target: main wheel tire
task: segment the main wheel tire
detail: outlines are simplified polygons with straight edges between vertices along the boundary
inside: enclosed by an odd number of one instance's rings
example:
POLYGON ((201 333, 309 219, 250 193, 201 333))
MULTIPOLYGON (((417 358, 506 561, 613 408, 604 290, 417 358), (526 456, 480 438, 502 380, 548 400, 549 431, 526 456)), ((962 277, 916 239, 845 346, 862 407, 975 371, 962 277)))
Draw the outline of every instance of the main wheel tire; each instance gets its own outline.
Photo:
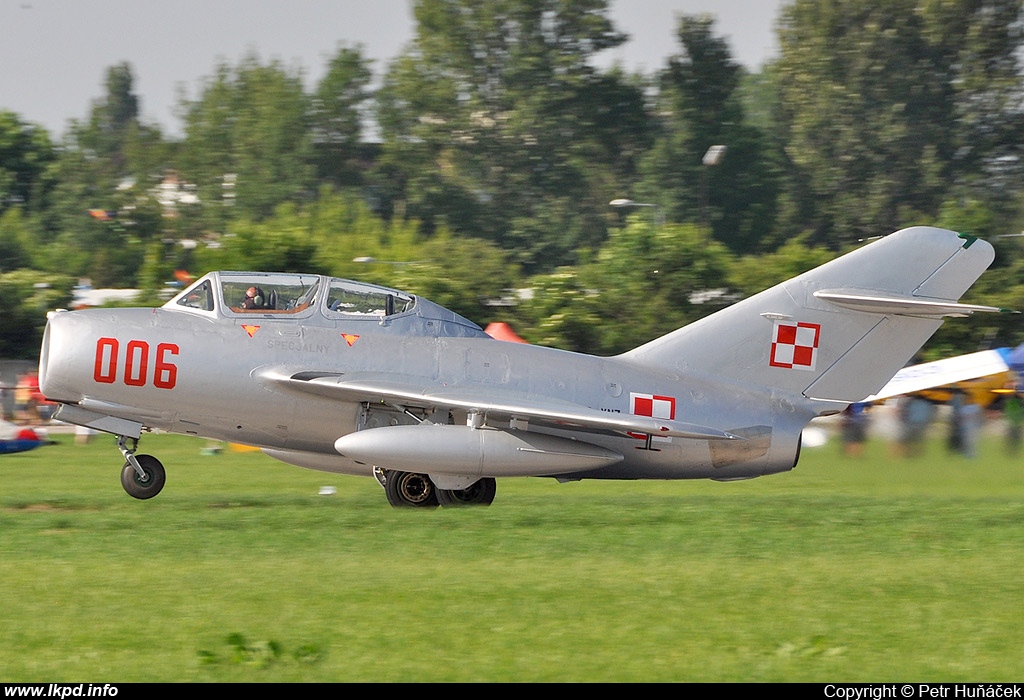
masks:
POLYGON ((438 506, 437 489, 426 474, 397 471, 387 471, 385 490, 390 505, 397 507, 434 507, 438 506))
POLYGON ((489 506, 493 501, 496 491, 496 482, 494 478, 482 478, 466 489, 456 490, 437 489, 437 498, 440 505, 446 507, 453 507, 473 505, 489 506))
POLYGON ((147 476, 143 480, 130 463, 126 463, 122 470, 121 481, 124 490, 132 497, 143 500, 151 498, 159 494, 165 484, 166 478, 165 469, 159 460, 152 456, 143 454, 134 456, 147 476))

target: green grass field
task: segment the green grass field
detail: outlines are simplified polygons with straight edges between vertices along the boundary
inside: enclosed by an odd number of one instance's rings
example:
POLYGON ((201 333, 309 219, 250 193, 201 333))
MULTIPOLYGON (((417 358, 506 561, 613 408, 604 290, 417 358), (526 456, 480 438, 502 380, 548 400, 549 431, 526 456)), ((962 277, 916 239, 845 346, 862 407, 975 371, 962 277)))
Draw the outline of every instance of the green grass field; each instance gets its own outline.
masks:
POLYGON ((255 681, 1021 681, 1024 667, 1024 456, 1008 458, 996 440, 983 443, 977 459, 946 455, 938 442, 918 459, 894 460, 886 443, 871 443, 862 459, 843 458, 837 441, 805 452, 796 471, 744 482, 590 482, 563 484, 541 479, 499 480, 496 503, 488 509, 392 510, 374 480, 304 471, 250 452, 200 456, 201 440, 169 436, 145 436, 141 451, 158 455, 168 467, 168 487, 153 501, 139 502, 122 493, 119 481, 120 457, 109 435, 83 447, 58 434, 58 444, 0 460, 0 682, 255 681), (337 486, 336 496, 317 495, 321 485, 337 486))

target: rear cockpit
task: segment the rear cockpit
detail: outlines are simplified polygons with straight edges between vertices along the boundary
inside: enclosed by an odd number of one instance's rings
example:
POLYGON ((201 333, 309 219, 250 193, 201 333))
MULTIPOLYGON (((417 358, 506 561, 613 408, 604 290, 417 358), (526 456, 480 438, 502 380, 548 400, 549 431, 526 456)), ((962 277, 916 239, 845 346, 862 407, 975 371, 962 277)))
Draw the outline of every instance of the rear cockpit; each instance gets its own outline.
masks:
POLYGON ((196 313, 212 318, 229 318, 242 320, 252 318, 280 321, 294 319, 316 324, 318 320, 338 322, 377 321, 380 326, 390 326, 403 318, 423 320, 422 328, 403 324, 403 330, 417 335, 470 336, 483 334, 479 326, 444 308, 411 294, 373 284, 309 274, 287 273, 229 272, 220 271, 207 274, 164 305, 164 309, 196 313))

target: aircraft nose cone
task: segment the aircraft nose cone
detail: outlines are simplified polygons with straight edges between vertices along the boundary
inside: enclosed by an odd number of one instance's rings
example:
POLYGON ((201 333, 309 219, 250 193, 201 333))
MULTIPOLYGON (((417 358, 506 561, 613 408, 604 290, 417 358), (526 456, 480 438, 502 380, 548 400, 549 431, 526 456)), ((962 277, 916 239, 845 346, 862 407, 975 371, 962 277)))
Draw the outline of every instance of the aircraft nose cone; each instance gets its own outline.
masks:
POLYGON ((44 331, 41 347, 39 365, 39 375, 40 389, 45 395, 45 391, 44 387, 47 382, 49 374, 49 365, 51 326, 52 319, 47 321, 44 331))
POLYGON ((75 343, 69 328, 72 320, 69 313, 57 312, 51 315, 45 328, 41 347, 39 369, 39 383, 41 393, 49 399, 73 402, 81 399, 80 393, 74 390, 74 372, 72 366, 74 359, 82 350, 75 343))

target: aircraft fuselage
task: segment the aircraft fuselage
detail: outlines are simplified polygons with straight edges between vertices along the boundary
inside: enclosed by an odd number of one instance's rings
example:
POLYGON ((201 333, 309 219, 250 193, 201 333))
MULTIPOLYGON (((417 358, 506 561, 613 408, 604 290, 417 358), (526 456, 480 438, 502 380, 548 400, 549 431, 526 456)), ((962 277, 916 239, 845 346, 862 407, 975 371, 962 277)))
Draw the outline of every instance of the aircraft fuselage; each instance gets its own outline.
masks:
POLYGON ((302 467, 377 477, 393 506, 490 504, 498 476, 549 476, 561 479, 739 479, 792 469, 797 460, 802 429, 815 416, 834 413, 883 389, 948 317, 1001 310, 957 301, 995 258, 992 246, 969 235, 928 227, 911 227, 881 239, 618 356, 606 358, 492 339, 478 326, 437 304, 401 291, 354 281, 300 273, 210 272, 158 309, 114 309, 52 314, 45 333, 40 362, 40 388, 49 399, 60 403, 56 418, 118 435, 124 489, 135 498, 152 498, 164 487, 165 470, 156 457, 135 454, 141 432, 156 429, 260 446, 270 456, 302 467))
MULTIPOLYGON (((339 456, 334 446, 338 437, 369 428, 411 424, 418 420, 466 425, 468 410, 446 411, 440 416, 424 408, 413 409, 414 418, 395 405, 350 401, 283 389, 267 379, 263 371, 411 377, 439 388, 457 388, 485 395, 496 390, 539 401, 579 404, 610 414, 637 414, 706 423, 738 431, 745 439, 727 443, 592 432, 586 440, 624 455, 618 464, 562 474, 556 462, 548 474, 568 478, 743 478, 789 469, 795 465, 800 429, 814 415, 781 399, 754 394, 742 387, 717 384, 710 379, 654 372, 623 361, 495 340, 480 331, 459 327, 452 335, 441 335, 446 322, 412 315, 383 322, 377 319, 330 319, 317 315, 299 319, 260 315, 206 317, 173 308, 93 310, 55 314, 48 324, 40 371, 48 398, 89 411, 137 422, 148 428, 260 446, 276 457, 300 466, 365 475, 372 467, 339 456), (779 426, 779 403, 793 419, 779 426)), ((423 471, 443 469, 443 449, 425 451, 423 471)), ((529 426, 529 430, 556 435, 580 436, 557 428, 529 426)))

